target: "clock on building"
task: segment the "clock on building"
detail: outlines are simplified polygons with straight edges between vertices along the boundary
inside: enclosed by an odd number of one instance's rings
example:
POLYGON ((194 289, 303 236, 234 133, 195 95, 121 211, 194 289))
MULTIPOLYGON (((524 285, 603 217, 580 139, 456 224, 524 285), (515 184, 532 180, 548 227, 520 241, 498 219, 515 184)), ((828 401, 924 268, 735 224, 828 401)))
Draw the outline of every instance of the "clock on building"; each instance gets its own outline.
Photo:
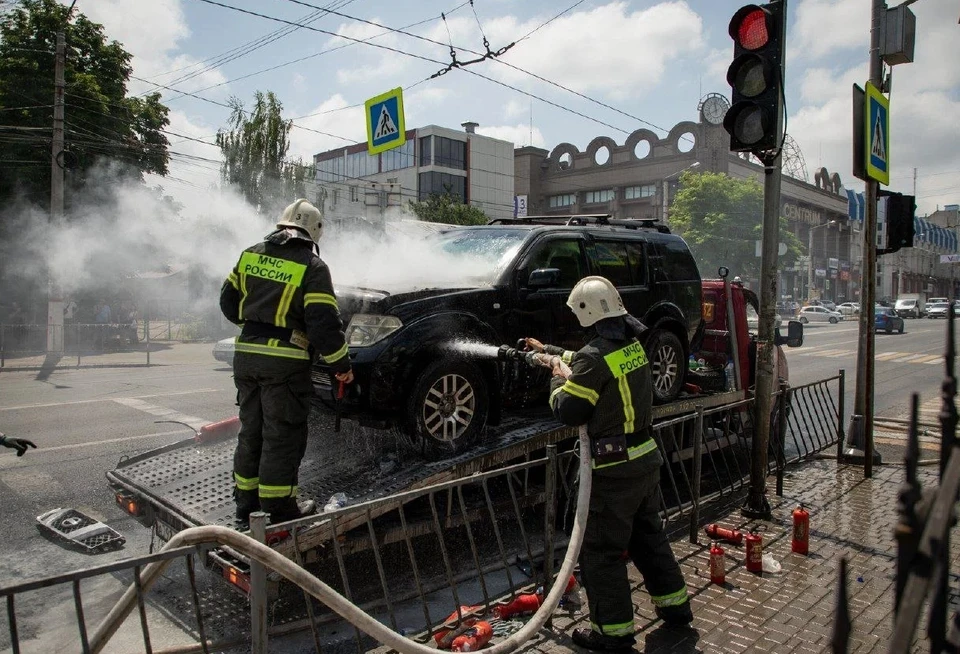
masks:
POLYGON ((730 105, 726 98, 722 95, 717 93, 711 93, 702 100, 700 107, 700 111, 703 118, 706 122, 712 125, 719 125, 723 123, 723 120, 730 105))

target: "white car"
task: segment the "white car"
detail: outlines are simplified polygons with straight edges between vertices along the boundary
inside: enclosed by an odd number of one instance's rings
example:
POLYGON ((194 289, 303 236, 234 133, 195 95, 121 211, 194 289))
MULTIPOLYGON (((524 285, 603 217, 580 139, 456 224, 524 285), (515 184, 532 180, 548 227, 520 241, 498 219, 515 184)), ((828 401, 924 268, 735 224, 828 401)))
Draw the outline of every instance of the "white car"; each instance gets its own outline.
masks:
POLYGON ((843 314, 837 311, 831 311, 822 306, 809 306, 801 309, 798 319, 802 324, 814 322, 827 322, 831 324, 835 324, 844 320, 843 314))
POLYGON ((936 318, 946 318, 949 306, 949 302, 930 302, 932 303, 927 303, 925 307, 927 318, 931 319, 936 318))
POLYGON ((235 350, 235 337, 230 337, 219 340, 213 348, 213 355, 216 360, 227 364, 229 364, 232 368, 235 350))
POLYGON ((859 314, 860 308, 859 303, 853 302, 845 302, 837 305, 836 310, 845 316, 854 315, 859 314))

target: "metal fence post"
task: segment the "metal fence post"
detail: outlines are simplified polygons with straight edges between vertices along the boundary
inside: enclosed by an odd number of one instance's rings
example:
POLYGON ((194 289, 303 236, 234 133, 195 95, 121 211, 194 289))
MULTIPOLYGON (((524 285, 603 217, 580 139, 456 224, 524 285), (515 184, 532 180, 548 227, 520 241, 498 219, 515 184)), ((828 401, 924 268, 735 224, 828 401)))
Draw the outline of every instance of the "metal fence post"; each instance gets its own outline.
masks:
POLYGON ((689 539, 692 544, 698 544, 701 469, 702 465, 703 425, 703 405, 697 404, 695 408, 696 416, 694 421, 693 466, 691 484, 691 496, 692 504, 689 528, 689 539))
POLYGON ((1 322, 0 325, 0 368, 5 366, 5 358, 4 333, 5 331, 4 326, 1 322))
MULTIPOLYGON (((544 553, 545 557, 544 564, 544 598, 549 594, 553 584, 553 566, 555 531, 556 515, 556 486, 557 444, 546 445, 547 463, 545 481, 545 544, 544 553)), ((552 627, 552 616, 546 622, 548 628, 552 627)), ((558 580, 562 583, 566 583, 566 580, 558 580)))
MULTIPOLYGON (((250 599, 251 621, 251 648, 252 654, 267 654, 267 589, 266 568, 260 563, 251 558, 250 565, 250 599)), ((266 535, 265 531, 268 514, 260 510, 251 514, 249 522, 252 537, 260 543, 266 543, 266 535)))
POLYGON ((77 367, 79 368, 81 364, 81 352, 82 348, 80 340, 80 324, 77 320, 76 327, 76 331, 77 353, 77 367))
POLYGON ((145 310, 145 314, 144 319, 146 327, 146 335, 145 339, 146 343, 146 365, 150 367, 150 355, 151 351, 149 322, 150 320, 149 303, 145 310))
POLYGON ((845 436, 843 424, 844 423, 845 401, 845 370, 840 368, 839 373, 838 406, 838 418, 837 429, 838 445, 837 453, 838 461, 842 458, 845 436))
POLYGON ((775 494, 779 497, 783 497, 783 482, 786 459, 785 450, 787 410, 788 391, 786 382, 781 382, 779 386, 778 420, 777 439, 777 445, 778 449, 777 454, 776 481, 775 494))

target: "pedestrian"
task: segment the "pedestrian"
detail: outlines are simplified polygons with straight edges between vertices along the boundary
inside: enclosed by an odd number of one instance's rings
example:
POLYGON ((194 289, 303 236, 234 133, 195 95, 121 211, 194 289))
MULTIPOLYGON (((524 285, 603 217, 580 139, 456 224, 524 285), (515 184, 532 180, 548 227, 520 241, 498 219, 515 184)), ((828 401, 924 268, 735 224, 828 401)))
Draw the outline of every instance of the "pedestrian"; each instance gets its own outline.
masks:
POLYGON ((313 500, 298 501, 298 469, 306 448, 309 410, 313 391, 310 369, 313 356, 318 354, 333 371, 338 382, 352 383, 353 374, 329 270, 318 254, 317 245, 323 230, 322 213, 302 198, 285 208, 274 230, 264 240, 246 249, 221 288, 220 306, 225 317, 243 328, 235 343, 234 374, 241 426, 234 458, 236 517, 244 525, 253 511, 264 510, 274 524, 313 513, 317 507, 313 500))
POLYGON ((19 457, 24 455, 28 448, 34 448, 38 447, 31 441, 26 439, 10 437, 7 437, 0 431, 0 446, 11 448, 17 450, 17 456, 19 457))
POLYGON ((587 427, 592 453, 592 491, 580 562, 582 579, 588 598, 591 628, 574 630, 572 637, 576 644, 595 651, 632 650, 634 643, 633 603, 626 565, 628 557, 642 574, 657 615, 671 626, 687 626, 693 618, 684 578, 665 534, 659 512, 658 491, 662 458, 651 432, 653 391, 650 364, 638 338, 647 328, 625 310, 619 293, 607 278, 593 276, 582 279, 571 291, 567 303, 586 330, 586 345, 575 353, 528 338, 528 347, 555 355, 570 365, 569 377, 561 377, 555 364, 549 403, 555 416, 566 425, 587 427))
POLYGON ((95 308, 94 322, 98 324, 109 324, 111 321, 111 310, 106 301, 101 299, 97 304, 95 308))

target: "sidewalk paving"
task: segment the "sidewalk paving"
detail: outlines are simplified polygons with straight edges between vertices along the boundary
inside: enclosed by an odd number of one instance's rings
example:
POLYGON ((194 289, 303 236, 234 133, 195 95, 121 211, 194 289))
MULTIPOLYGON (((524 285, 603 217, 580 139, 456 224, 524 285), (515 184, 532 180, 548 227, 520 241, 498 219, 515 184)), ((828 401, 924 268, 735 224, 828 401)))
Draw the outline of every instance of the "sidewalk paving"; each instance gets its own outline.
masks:
MULTIPOLYGON (((712 584, 709 578, 709 540, 701 529, 699 545, 690 544, 686 528, 671 540, 691 594, 695 619, 690 630, 666 629, 655 615, 636 569, 630 564, 631 579, 638 584, 634 594, 638 650, 649 654, 699 652, 830 652, 840 558, 848 559, 848 598, 852 627, 848 652, 887 652, 887 641, 892 632, 896 553, 893 530, 897 520, 897 494, 905 473, 901 465, 887 465, 875 468, 873 478, 864 480, 862 467, 846 466, 825 460, 809 462, 791 469, 785 478, 783 499, 772 495, 773 479, 768 479, 773 516, 769 521, 747 521, 739 515, 740 498, 732 498, 717 516, 717 522, 743 530, 758 524, 763 537, 764 552, 769 552, 783 565, 782 573, 757 575, 746 571, 743 546, 723 544, 727 558, 725 587, 712 584), (792 511, 801 501, 810 511, 810 554, 806 556, 791 553, 792 511)), ((588 615, 564 613, 558 611, 552 631, 545 631, 519 651, 544 653, 580 651, 569 638, 573 628, 589 627, 588 615)), ((924 488, 937 485, 937 466, 923 467, 918 473, 924 488)), ((924 623, 918 627, 914 651, 928 651, 924 623)), ((951 542, 951 569, 956 569, 960 555, 960 538, 951 542)))
POLYGON ((215 362, 212 355, 214 342, 151 341, 148 352, 146 343, 95 353, 82 353, 79 359, 76 353, 66 353, 60 356, 41 353, 31 355, 7 354, 0 372, 33 371, 41 370, 90 368, 131 367, 154 365, 177 365, 215 362))

